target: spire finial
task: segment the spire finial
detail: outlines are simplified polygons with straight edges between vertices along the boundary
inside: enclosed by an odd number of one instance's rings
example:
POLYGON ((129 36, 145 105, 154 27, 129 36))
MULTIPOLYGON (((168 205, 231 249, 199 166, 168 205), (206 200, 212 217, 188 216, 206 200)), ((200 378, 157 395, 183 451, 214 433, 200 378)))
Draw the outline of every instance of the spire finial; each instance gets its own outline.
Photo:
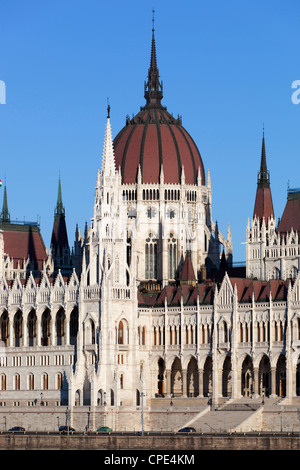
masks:
POLYGON ((262 146, 261 153, 261 157, 260 170, 258 176, 258 184, 262 187, 269 187, 270 183, 270 177, 269 173, 267 169, 266 155, 265 146, 264 125, 263 126, 262 146))
POLYGON ((109 98, 107 98, 107 118, 110 119, 110 109, 109 98))
POLYGON ((161 100, 163 96, 163 88, 162 83, 159 79, 159 73, 157 65, 156 50, 155 38, 154 31, 155 33, 154 24, 154 15, 155 11, 153 8, 152 15, 153 13, 152 20, 152 37, 151 52, 150 67, 148 71, 148 79, 147 84, 145 81, 145 91, 144 95, 148 105, 159 107, 161 106, 161 100))
POLYGON ((58 191, 57 202, 55 210, 55 220, 59 220, 62 215, 64 215, 64 209, 62 201, 62 197, 61 182, 60 172, 59 172, 58 191))
POLYGON ((7 196, 6 179, 6 175, 5 177, 5 182, 3 200, 3 204, 2 211, 0 215, 0 218, 1 222, 10 222, 10 214, 8 210, 7 196))

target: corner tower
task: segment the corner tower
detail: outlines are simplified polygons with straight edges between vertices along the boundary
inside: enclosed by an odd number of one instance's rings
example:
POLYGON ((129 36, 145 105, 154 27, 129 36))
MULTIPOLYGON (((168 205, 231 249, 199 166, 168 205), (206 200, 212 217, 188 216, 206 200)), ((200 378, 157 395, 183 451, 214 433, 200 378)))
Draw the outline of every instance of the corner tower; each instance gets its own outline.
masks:
POLYGON ((267 166, 264 130, 263 132, 261 154, 260 169, 258 174, 256 195, 252 220, 250 225, 249 219, 247 224, 246 235, 246 276, 252 278, 263 280, 267 279, 269 270, 266 263, 266 259, 268 256, 268 245, 274 237, 276 229, 276 225, 270 183, 270 175, 267 166))
POLYGON ((264 131, 263 130, 261 157, 260 170, 258 174, 257 185, 256 197, 253 215, 253 219, 257 218, 261 224, 264 218, 266 224, 270 218, 275 219, 274 213, 270 183, 270 175, 267 166, 266 156, 265 143, 264 131))

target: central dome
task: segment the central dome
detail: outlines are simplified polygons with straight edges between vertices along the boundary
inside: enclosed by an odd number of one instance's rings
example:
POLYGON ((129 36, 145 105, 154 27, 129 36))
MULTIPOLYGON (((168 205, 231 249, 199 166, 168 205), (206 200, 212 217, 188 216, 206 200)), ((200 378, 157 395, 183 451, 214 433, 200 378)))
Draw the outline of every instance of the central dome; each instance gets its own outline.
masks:
POLYGON ((193 139, 183 126, 180 118, 176 119, 161 105, 162 93, 162 84, 159 79, 156 57, 156 49, 153 27, 150 69, 148 73, 148 81, 145 85, 145 93, 146 105, 142 107, 139 113, 131 119, 127 118, 125 126, 118 134, 114 140, 114 148, 116 168, 121 168, 122 181, 124 185, 137 182, 139 166, 141 170, 142 182, 156 184, 160 182, 160 175, 163 168, 164 183, 180 184, 184 169, 185 184, 197 184, 199 175, 203 186, 205 182, 204 168, 200 153, 193 139))

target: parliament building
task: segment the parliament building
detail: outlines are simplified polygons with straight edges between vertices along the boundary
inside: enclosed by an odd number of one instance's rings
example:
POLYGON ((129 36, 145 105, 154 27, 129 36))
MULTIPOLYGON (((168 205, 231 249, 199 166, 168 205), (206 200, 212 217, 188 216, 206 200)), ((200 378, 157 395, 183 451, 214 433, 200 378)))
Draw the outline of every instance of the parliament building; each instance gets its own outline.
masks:
POLYGON ((13 222, 9 210, 9 187, 4 186, 2 211, 0 217, 0 428, 23 422, 30 416, 32 429, 37 429, 47 413, 47 427, 54 430, 60 415, 60 425, 66 419, 77 429, 97 427, 99 423, 112 425, 115 429, 138 427, 141 405, 148 414, 146 425, 149 429, 157 427, 159 412, 170 402, 190 410, 195 407, 243 400, 297 400, 300 395, 300 190, 288 190, 286 208, 278 222, 275 218, 266 154, 265 135, 262 136, 261 155, 257 156, 258 178, 253 184, 253 211, 245 228, 246 266, 237 268, 233 262, 233 246, 229 224, 225 236, 213 219, 211 180, 194 139, 183 126, 181 116, 175 118, 163 103, 163 86, 157 64, 155 33, 153 26, 149 71, 144 86, 145 103, 133 118, 126 118, 124 127, 112 138, 111 111, 108 105, 102 157, 99 164, 95 190, 93 220, 82 229, 74 227, 75 239, 70 249, 60 179, 50 247, 46 248, 38 224, 13 222), (157 410, 152 422, 151 411, 157 410))

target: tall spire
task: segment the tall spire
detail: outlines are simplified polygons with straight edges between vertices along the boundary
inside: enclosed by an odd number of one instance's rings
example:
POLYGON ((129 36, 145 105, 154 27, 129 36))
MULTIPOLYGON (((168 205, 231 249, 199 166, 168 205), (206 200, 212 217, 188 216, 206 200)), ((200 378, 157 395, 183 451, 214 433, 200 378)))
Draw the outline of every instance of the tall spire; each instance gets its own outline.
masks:
POLYGON ((57 202, 55 210, 53 227, 52 232, 50 248, 51 248, 54 264, 55 271, 60 269, 64 272, 70 272, 71 267, 70 260, 70 252, 68 240, 66 224, 65 217, 65 210, 62 201, 61 179, 59 175, 58 189, 57 202))
POLYGON ((269 173, 267 169, 266 156, 265 146, 264 129, 263 130, 262 146, 261 153, 261 161, 260 170, 258 176, 258 185, 261 187, 270 187, 270 177, 269 173))
POLYGON ((163 96, 163 86, 159 79, 159 73, 157 65, 156 51, 155 36, 154 19, 154 15, 155 11, 153 9, 153 14, 152 23, 153 21, 152 34, 151 54, 150 63, 150 67, 148 71, 148 80, 145 84, 144 95, 148 106, 157 107, 161 106, 161 100, 163 96))
POLYGON ((3 200, 3 204, 2 211, 0 215, 0 222, 3 223, 9 223, 10 221, 10 214, 8 210, 7 196, 6 181, 5 179, 4 193, 3 200))
POLYGON ((269 217, 275 218, 274 213, 271 191, 270 186, 270 176, 267 167, 266 159, 265 142, 264 129, 263 132, 260 169, 258 175, 256 196, 253 217, 257 217, 261 222, 264 217, 266 225, 269 217))
POLYGON ((55 220, 59 220, 62 215, 64 215, 64 209, 62 201, 61 181, 60 176, 59 175, 58 189, 57 204, 56 203, 55 214, 55 220))
POLYGON ((116 171, 113 144, 111 128, 110 119, 110 106, 108 103, 107 112, 107 121, 106 125, 104 143, 102 161, 102 175, 108 176, 111 175, 115 175, 116 171))

